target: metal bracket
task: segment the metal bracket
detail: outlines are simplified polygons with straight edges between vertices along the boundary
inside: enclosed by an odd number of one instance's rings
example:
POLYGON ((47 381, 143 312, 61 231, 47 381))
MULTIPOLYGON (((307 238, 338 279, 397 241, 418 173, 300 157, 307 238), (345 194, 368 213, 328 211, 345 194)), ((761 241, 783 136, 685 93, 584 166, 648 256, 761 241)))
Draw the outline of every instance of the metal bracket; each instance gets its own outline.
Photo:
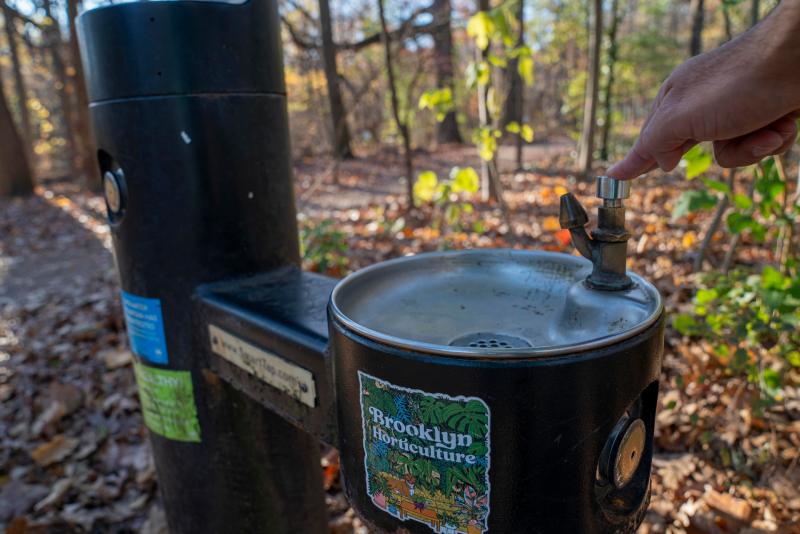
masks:
POLYGON ((335 446, 337 440, 334 394, 332 389, 330 360, 327 350, 328 343, 327 304, 336 280, 314 273, 302 272, 295 267, 287 267, 250 277, 200 286, 195 294, 195 331, 205 338, 200 342, 208 348, 211 369, 226 381, 261 404, 322 441, 335 446))

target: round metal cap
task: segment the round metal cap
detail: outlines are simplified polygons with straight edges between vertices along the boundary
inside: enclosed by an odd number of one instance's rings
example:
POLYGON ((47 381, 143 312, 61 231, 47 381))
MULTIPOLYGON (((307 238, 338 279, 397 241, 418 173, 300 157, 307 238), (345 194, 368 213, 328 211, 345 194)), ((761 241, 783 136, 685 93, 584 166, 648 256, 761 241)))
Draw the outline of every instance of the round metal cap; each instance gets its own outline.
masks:
POLYGON ((109 211, 113 214, 119 213, 122 205, 121 190, 116 175, 110 171, 106 171, 103 176, 104 195, 109 211))
POLYGON ((656 321, 662 310, 661 298, 653 285, 631 273, 635 285, 627 291, 595 291, 586 286, 585 279, 592 269, 591 262, 579 257, 552 252, 487 249, 424 254, 400 258, 373 265, 350 275, 339 283, 331 295, 331 309, 334 317, 348 329, 379 342, 420 352, 478 358, 494 357, 513 358, 571 353, 604 346, 635 335, 656 321))
POLYGON ((599 176, 597 179, 597 197, 606 200, 621 200, 629 198, 630 194, 630 181, 619 180, 608 176, 599 176))
POLYGON ((613 479, 616 487, 620 489, 627 485, 633 477, 642 459, 644 453, 646 442, 646 430, 644 422, 640 419, 635 419, 628 427, 625 433, 622 437, 614 461, 613 479))

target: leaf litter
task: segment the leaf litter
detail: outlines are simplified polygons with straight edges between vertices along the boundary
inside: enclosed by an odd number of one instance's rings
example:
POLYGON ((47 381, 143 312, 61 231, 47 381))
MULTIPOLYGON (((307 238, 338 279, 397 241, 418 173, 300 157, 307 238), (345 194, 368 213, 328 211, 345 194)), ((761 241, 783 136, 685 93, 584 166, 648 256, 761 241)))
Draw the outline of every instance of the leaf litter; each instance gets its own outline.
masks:
MULTIPOLYGON (((102 198, 55 181, 39 187, 34 198, 0 201, 0 512, 0 525, 7 533, 58 532, 166 532, 165 514, 159 503, 156 476, 139 407, 120 306, 102 198)), ((796 381, 785 385, 780 402, 759 411, 752 408, 753 392, 743 377, 729 375, 707 346, 667 330, 652 479, 653 497, 640 533, 800 533, 800 396, 796 381)), ((431 208, 423 205, 409 213, 404 210, 403 186, 394 170, 402 167, 396 153, 385 151, 337 166, 336 184, 320 158, 295 164, 301 226, 330 221, 345 239, 346 263, 334 265, 334 276, 395 256, 447 248, 514 247, 572 252, 569 241, 557 225, 559 195, 570 189, 592 206, 592 184, 568 175, 569 160, 562 149, 548 152, 541 170, 503 174, 511 217, 507 222, 494 206, 477 201, 462 228, 431 228, 431 208), (473 223, 480 221, 482 229, 476 233, 473 223)), ((663 294, 669 311, 686 309, 693 293, 692 254, 707 221, 704 214, 671 222, 670 213, 685 183, 675 175, 639 179, 628 204, 630 227, 634 229, 629 267, 652 281, 663 294)), ((332 533, 368 532, 342 495, 336 450, 325 448, 320 457, 332 533)), ((449 166, 470 161, 472 153, 457 147, 434 153, 415 153, 416 167, 444 173, 449 166)), ((768 252, 744 239, 740 249, 740 260, 753 264, 768 257, 768 252)), ((709 252, 712 260, 725 252, 715 239, 709 252)), ((307 253, 305 267, 318 270, 320 265, 307 253)))

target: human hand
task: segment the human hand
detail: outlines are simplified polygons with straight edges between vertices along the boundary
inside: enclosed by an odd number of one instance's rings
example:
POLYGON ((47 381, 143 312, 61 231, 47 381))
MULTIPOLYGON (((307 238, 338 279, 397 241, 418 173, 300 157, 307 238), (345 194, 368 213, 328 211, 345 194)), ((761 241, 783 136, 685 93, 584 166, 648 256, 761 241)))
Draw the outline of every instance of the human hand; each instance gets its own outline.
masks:
POLYGON ((781 2, 770 16, 753 29, 717 49, 690 59, 675 70, 662 85, 649 115, 633 148, 625 158, 610 168, 606 174, 622 180, 632 179, 658 167, 666 171, 673 170, 686 152, 701 141, 713 141, 717 163, 725 168, 750 165, 769 155, 780 154, 791 148, 797 136, 796 120, 800 114, 800 2, 781 2))

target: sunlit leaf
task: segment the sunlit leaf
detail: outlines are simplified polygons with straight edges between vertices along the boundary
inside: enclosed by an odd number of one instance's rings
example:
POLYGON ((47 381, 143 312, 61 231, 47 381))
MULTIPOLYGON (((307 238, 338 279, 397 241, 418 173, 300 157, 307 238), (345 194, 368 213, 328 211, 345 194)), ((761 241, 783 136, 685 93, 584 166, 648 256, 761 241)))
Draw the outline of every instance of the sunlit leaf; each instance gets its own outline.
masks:
POLYGON ((473 193, 477 192, 479 188, 479 177, 474 168, 470 167, 458 168, 460 167, 454 167, 452 174, 452 191, 456 193, 462 192, 473 193))
POLYGON ((672 219, 673 221, 690 213, 713 208, 717 203, 717 198, 704 190, 690 190, 682 193, 676 203, 672 213, 672 219))
POLYGON ((523 80, 527 86, 532 86, 534 82, 534 61, 532 57, 526 56, 518 59, 517 69, 520 76, 523 80))
POLYGON ((429 202, 433 200, 436 194, 438 186, 438 179, 436 173, 432 171, 425 171, 419 174, 413 188, 414 198, 422 202, 429 202))
POLYGON ((480 50, 484 50, 488 47, 491 34, 494 30, 494 23, 491 16, 485 11, 479 11, 468 20, 467 27, 467 34, 475 40, 476 45, 480 50))
POLYGON ((696 145, 685 154, 682 159, 686 166, 686 175, 687 179, 691 180, 707 171, 713 161, 712 155, 708 152, 700 145, 696 145))

